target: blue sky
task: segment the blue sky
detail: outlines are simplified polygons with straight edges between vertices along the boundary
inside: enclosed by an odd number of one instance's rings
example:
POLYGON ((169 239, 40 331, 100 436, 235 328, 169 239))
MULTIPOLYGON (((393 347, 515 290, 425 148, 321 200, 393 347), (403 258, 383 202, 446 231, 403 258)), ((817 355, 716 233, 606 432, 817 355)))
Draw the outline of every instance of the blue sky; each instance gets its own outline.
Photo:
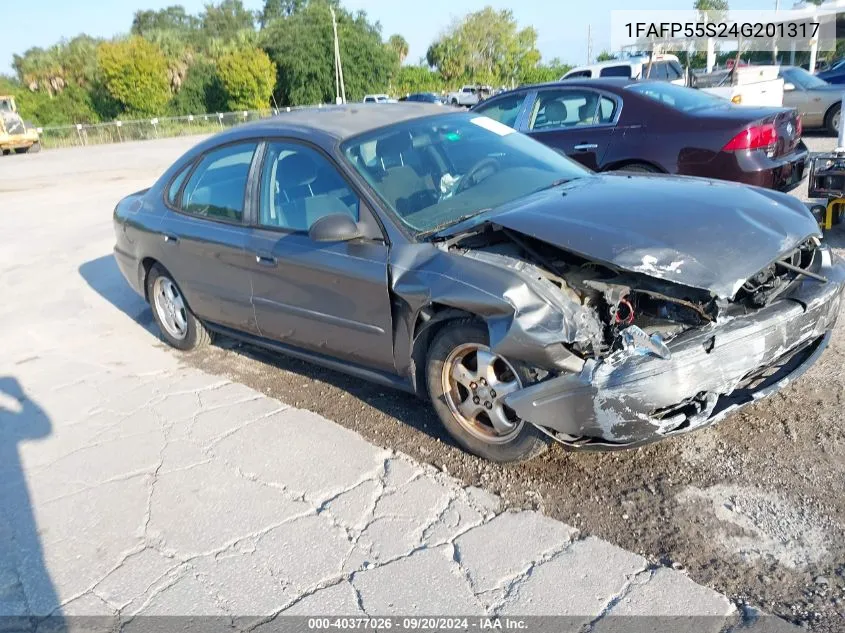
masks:
MULTIPOLYGON (((594 54, 609 46, 610 10, 631 9, 631 0, 603 0, 594 3, 572 0, 341 0, 348 9, 365 9, 370 17, 381 22, 385 37, 398 31, 408 40, 410 46, 409 61, 414 62, 425 53, 429 44, 454 18, 489 5, 499 9, 510 8, 521 25, 532 25, 539 31, 538 46, 545 59, 559 57, 572 65, 586 62, 588 24, 592 25, 594 54)), ((47 46, 64 37, 69 38, 83 32, 96 36, 109 37, 129 30, 136 9, 157 9, 173 4, 183 4, 191 14, 202 10, 204 0, 62 0, 2 0, 18 5, 20 9, 5 13, 13 18, 0 21, 0 73, 11 73, 12 53, 21 53, 31 46, 47 46)), ((665 0, 636 0, 637 9, 667 9, 692 8, 693 1, 665 0)), ((730 0, 731 9, 774 9, 774 0, 730 0)), ((263 4, 262 0, 243 0, 249 9, 259 9, 263 4)), ((786 9, 793 2, 786 0, 780 3, 786 9)))

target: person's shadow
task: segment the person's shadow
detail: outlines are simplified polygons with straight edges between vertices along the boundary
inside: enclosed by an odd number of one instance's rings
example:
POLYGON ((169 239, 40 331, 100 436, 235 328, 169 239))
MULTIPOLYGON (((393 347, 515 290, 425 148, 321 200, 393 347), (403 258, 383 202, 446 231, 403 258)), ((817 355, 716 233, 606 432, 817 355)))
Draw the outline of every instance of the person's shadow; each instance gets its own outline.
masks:
POLYGON ((59 606, 59 601, 44 561, 41 544, 18 448, 19 442, 46 437, 51 431, 51 422, 43 410, 25 394, 17 379, 10 376, 0 376, 0 631, 65 631, 64 623, 59 606))

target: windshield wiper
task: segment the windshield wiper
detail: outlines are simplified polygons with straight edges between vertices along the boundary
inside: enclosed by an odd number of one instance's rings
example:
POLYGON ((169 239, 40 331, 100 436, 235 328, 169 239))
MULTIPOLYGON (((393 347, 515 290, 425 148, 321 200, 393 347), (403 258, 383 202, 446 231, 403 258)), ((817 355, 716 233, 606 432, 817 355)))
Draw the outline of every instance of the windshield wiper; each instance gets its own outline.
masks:
POLYGON ((440 224, 426 231, 418 233, 417 236, 423 238, 439 233, 452 226, 456 225, 473 218, 487 211, 491 210, 491 208, 485 208, 459 217, 440 224))
POLYGON ((535 193, 548 190, 560 186, 569 182, 573 179, 571 178, 561 178, 554 181, 548 185, 535 190, 534 194, 535 193))

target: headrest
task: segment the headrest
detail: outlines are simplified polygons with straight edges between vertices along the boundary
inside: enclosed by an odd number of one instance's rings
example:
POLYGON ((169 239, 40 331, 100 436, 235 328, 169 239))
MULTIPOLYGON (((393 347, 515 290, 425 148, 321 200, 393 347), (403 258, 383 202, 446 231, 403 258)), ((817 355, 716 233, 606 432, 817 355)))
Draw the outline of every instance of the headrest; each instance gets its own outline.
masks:
POLYGON ((545 109, 545 119, 549 122, 565 122, 568 118, 568 110, 566 104, 561 101, 555 100, 546 104, 545 109))
POLYGON ((376 153, 378 157, 384 161, 386 166, 389 161, 391 163, 398 162, 400 155, 406 155, 412 151, 412 139, 408 133, 398 133, 379 140, 376 145, 376 153))
POLYGON ((305 186, 313 183, 317 175, 317 167, 313 160, 306 154, 302 152, 298 152, 288 155, 279 160, 277 168, 277 180, 287 186, 305 186))

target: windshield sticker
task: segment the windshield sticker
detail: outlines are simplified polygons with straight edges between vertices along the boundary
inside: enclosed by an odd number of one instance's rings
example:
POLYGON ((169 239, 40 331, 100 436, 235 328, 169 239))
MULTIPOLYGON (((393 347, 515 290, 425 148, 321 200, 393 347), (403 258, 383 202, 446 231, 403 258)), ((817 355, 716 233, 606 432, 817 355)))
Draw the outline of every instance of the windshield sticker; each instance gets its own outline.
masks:
POLYGON ((490 118, 483 116, 472 118, 471 123, 488 130, 500 136, 506 136, 515 132, 514 129, 490 118))

